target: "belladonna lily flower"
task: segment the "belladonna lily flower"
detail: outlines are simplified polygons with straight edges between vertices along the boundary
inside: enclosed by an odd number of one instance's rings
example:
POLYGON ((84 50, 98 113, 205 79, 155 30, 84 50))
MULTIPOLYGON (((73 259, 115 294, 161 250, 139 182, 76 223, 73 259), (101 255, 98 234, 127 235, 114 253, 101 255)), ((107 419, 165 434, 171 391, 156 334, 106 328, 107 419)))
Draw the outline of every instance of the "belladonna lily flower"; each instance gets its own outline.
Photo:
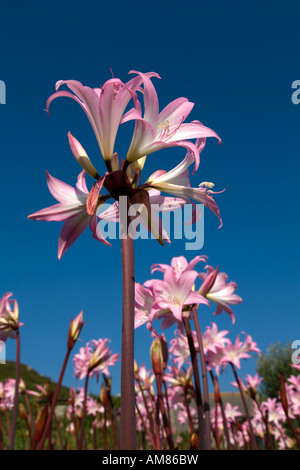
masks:
POLYGON ((215 315, 222 313, 223 309, 231 318, 233 324, 235 321, 235 317, 233 312, 229 305, 234 305, 242 303, 242 298, 235 294, 234 293, 237 287, 236 283, 232 281, 228 283, 228 277, 226 273, 219 273, 219 268, 215 269, 210 266, 206 266, 207 271, 198 275, 204 281, 199 290, 199 293, 216 304, 217 308, 214 314, 215 315))
MULTIPOLYGON (((53 100, 59 97, 68 97, 76 101, 82 108, 86 114, 91 124, 100 148, 103 157, 106 162, 110 162, 114 154, 114 145, 119 125, 124 112, 131 98, 136 101, 136 90, 141 84, 143 80, 142 76, 137 76, 125 84, 119 78, 113 78, 105 82, 102 88, 91 88, 83 85, 79 82, 74 80, 61 80, 56 83, 56 93, 50 96, 46 103, 47 112, 53 100), (66 85, 71 91, 59 90, 62 85, 66 85)), ((145 77, 157 75, 153 73, 147 73, 145 77)))
POLYGON ((245 336, 245 341, 240 341, 239 335, 237 336, 234 345, 229 339, 225 347, 223 347, 223 353, 224 355, 221 361, 222 364, 226 364, 231 363, 240 369, 240 360, 246 358, 244 359, 251 357, 248 352, 256 352, 260 353, 260 351, 257 347, 257 343, 253 342, 251 336, 247 335, 244 332, 245 336))
POLYGON ((9 292, 4 295, 0 301, 0 340, 5 342, 7 338, 15 338, 17 330, 24 324, 19 322, 19 309, 17 301, 13 299, 10 299, 13 294, 9 292))
MULTIPOLYGON (((190 351, 188 343, 187 336, 179 331, 181 330, 175 330, 175 338, 170 341, 170 346, 169 351, 174 357, 173 361, 177 366, 179 370, 184 363, 190 364, 190 351)), ((196 348, 198 348, 197 337, 196 332, 192 331, 193 340, 196 348)))
POLYGON ((142 285, 136 282, 135 287, 135 328, 136 328, 148 322, 152 313, 152 315, 157 311, 161 309, 155 307, 155 301, 154 294, 151 288, 146 285, 142 285))
MULTIPOLYGON (((142 90, 144 98, 144 112, 143 117, 139 100, 135 100, 135 108, 127 112, 122 119, 123 123, 130 120, 135 120, 135 128, 131 144, 127 154, 126 160, 131 163, 160 149, 175 146, 180 146, 184 147, 193 154, 196 170, 199 165, 199 147, 186 139, 204 139, 207 137, 215 137, 220 140, 217 134, 197 121, 190 123, 182 123, 190 113, 194 105, 185 98, 179 98, 170 103, 159 113, 159 106, 157 94, 155 88, 150 79, 149 75, 134 71, 142 80, 144 88, 142 90)), ((159 74, 152 74, 159 78, 159 74)))
POLYGON ((155 204, 163 205, 160 211, 167 210, 171 211, 189 202, 194 205, 193 222, 199 214, 196 209, 196 203, 203 204, 214 212, 221 221, 218 207, 212 196, 211 183, 201 183, 199 188, 190 188, 188 168, 194 162, 196 170, 199 165, 199 155, 205 145, 206 137, 215 137, 220 140, 215 132, 196 121, 189 124, 183 123, 193 106, 186 98, 179 98, 168 105, 162 112, 158 114, 158 101, 156 92, 150 78, 158 75, 152 72, 146 73, 135 72, 137 76, 125 83, 118 79, 113 78, 104 83, 102 88, 89 88, 74 80, 60 81, 56 83, 56 92, 47 101, 47 110, 54 99, 58 97, 69 97, 76 101, 84 110, 92 126, 108 171, 102 177, 92 163, 82 145, 69 133, 69 142, 72 153, 85 172, 97 181, 89 192, 86 187, 85 173, 81 173, 75 189, 47 174, 47 180, 50 191, 60 204, 32 214, 29 218, 51 221, 65 221, 60 236, 58 253, 59 259, 89 224, 96 239, 108 244, 96 223, 98 208, 109 198, 115 199, 116 203, 106 215, 112 216, 121 196, 128 197, 130 206, 139 205, 139 218, 161 244, 168 239, 164 230, 160 228, 158 214, 150 209, 155 204), (183 162, 168 172, 161 170, 155 173, 143 184, 138 185, 147 154, 169 146, 181 146, 187 149, 187 154, 183 162), (136 123, 133 138, 125 161, 120 162, 114 146, 119 124, 134 119, 136 123), (137 96, 138 91, 142 91, 144 102, 144 116, 141 115, 141 105, 137 96), (124 116, 125 109, 132 98, 135 107, 124 116), (159 195, 161 191, 171 194, 174 198, 164 198, 159 195), (61 85, 65 85, 72 91, 60 90, 61 85), (105 195, 99 193, 103 187, 109 192, 105 195), (196 139, 195 143, 189 142, 185 139, 196 139))
MULTIPOLYGON (((207 256, 204 255, 193 258, 189 263, 184 256, 174 257, 173 257, 171 261, 171 267, 173 268, 174 272, 176 278, 179 279, 182 274, 190 270, 193 270, 196 265, 197 264, 201 261, 205 262, 206 260, 207 262, 207 256)), ((165 264, 155 264, 151 266, 151 271, 152 275, 155 271, 158 271, 165 272, 170 266, 165 264)))
POLYGON ((108 367, 113 366, 118 359, 119 355, 111 352, 108 345, 109 341, 108 339, 101 339, 97 340, 92 340, 85 345, 87 346, 80 348, 79 353, 75 355, 73 359, 75 371, 75 377, 81 380, 88 374, 92 377, 95 376, 99 377, 99 374, 102 373, 106 375, 110 375, 109 372, 108 367))
MULTIPOLYGON (((78 238, 88 225, 89 226, 95 239, 107 245, 110 245, 102 233, 100 227, 98 226, 97 209, 101 207, 109 197, 108 195, 97 195, 97 201, 92 209, 89 203, 90 193, 87 188, 86 181, 86 172, 84 169, 78 176, 75 188, 46 173, 48 187, 51 194, 59 203, 31 214, 28 218, 37 220, 48 221, 65 221, 60 233, 58 247, 58 258, 60 259, 66 251, 78 238)), ((153 189, 149 191, 149 199, 150 203, 159 206, 161 212, 167 212, 179 209, 185 204, 184 200, 177 198, 160 196, 159 191, 153 189)), ((119 222, 119 203, 117 202, 107 210, 98 215, 101 220, 105 220, 119 222)), ((152 210, 152 228, 159 237, 158 232, 155 228, 159 223, 159 216, 152 210)), ((162 234, 164 239, 169 242, 167 234, 162 227, 162 234)), ((148 227, 148 222, 140 218, 139 220, 148 227)), ((137 217, 141 215, 137 213, 137 217)))
POLYGON ((178 327, 182 327, 183 313, 183 309, 184 305, 203 304, 209 305, 209 302, 201 295, 197 292, 193 291, 193 287, 198 274, 196 271, 190 270, 185 272, 177 279, 172 267, 170 267, 164 271, 164 280, 157 280, 153 285, 153 289, 156 301, 156 304, 162 311, 153 314, 150 319, 151 323, 155 318, 163 317, 161 328, 167 328, 177 321, 178 327))
POLYGON ((97 229, 97 217, 95 213, 90 215, 87 211, 87 201, 89 193, 86 184, 85 176, 86 172, 83 170, 78 176, 75 188, 53 177, 47 172, 46 174, 48 187, 51 194, 59 203, 50 207, 43 209, 28 216, 29 219, 48 221, 65 221, 60 233, 58 247, 58 258, 60 259, 67 249, 72 245, 85 229, 89 225, 94 237, 105 244, 109 244, 97 229))

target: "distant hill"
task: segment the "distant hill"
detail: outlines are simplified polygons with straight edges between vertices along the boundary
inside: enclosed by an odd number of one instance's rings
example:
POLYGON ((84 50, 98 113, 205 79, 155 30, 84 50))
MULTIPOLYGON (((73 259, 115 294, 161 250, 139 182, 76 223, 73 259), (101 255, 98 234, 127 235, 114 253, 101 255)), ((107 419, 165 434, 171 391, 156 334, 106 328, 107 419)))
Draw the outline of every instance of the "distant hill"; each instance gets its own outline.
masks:
MULTIPOLYGON (((20 376, 25 383, 27 389, 30 390, 36 391, 36 384, 40 385, 44 385, 48 380, 52 385, 54 391, 57 384, 50 379, 50 378, 43 375, 38 372, 31 367, 25 364, 20 364, 20 376)), ((0 364, 0 382, 2 382, 9 378, 15 378, 15 361, 7 361, 6 364, 0 364)), ((60 389, 59 400, 67 400, 69 395, 69 388, 62 385, 60 389)))

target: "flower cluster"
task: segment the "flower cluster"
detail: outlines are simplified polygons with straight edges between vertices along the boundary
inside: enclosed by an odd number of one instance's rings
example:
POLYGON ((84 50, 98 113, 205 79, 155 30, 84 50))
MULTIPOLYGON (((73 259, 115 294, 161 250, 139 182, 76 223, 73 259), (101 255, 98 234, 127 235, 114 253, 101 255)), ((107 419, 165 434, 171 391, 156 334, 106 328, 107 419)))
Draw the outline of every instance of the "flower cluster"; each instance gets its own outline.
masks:
POLYGON ((210 266, 205 267, 206 272, 198 272, 195 268, 198 263, 207 261, 207 256, 197 256, 189 263, 183 256, 172 258, 171 265, 161 264, 154 264, 151 269, 152 273, 160 270, 163 274, 163 279, 153 279, 146 281, 143 285, 136 283, 136 290, 135 325, 136 328, 145 323, 152 332, 157 335, 152 324, 155 319, 162 319, 161 328, 165 329, 176 323, 179 329, 182 330, 183 317, 189 317, 193 307, 202 304, 210 306, 210 302, 216 303, 217 308, 213 315, 217 315, 224 311, 229 314, 233 323, 235 320, 234 314, 229 305, 241 304, 242 300, 235 292, 237 285, 233 281, 228 282, 228 277, 225 273, 219 272, 219 268, 215 269, 210 266), (202 280, 202 284, 197 289, 196 282, 202 280))
POLYGON ((192 204, 197 215, 196 203, 205 204, 218 218, 222 226, 219 209, 213 198, 212 183, 202 182, 196 189, 190 186, 189 167, 194 164, 194 172, 199 168, 200 154, 205 146, 207 137, 220 138, 215 132, 198 121, 184 122, 194 106, 187 98, 179 98, 169 103, 160 113, 157 94, 151 78, 161 78, 155 73, 144 73, 133 71, 135 77, 125 83, 115 77, 106 81, 102 87, 92 89, 74 80, 59 81, 56 85, 56 92, 47 100, 47 111, 54 98, 67 97, 76 101, 85 112, 93 128, 107 171, 101 176, 82 146, 72 134, 68 134, 71 152, 82 168, 77 180, 75 188, 46 173, 49 191, 59 203, 31 214, 29 218, 39 220, 64 222, 59 238, 58 249, 59 259, 89 225, 93 237, 105 244, 109 244, 97 223, 97 216, 103 220, 119 222, 120 214, 119 197, 126 196, 129 200, 129 206, 138 204, 139 208, 135 216, 163 245, 163 240, 169 241, 167 234, 159 222, 159 214, 150 207, 159 204, 159 212, 175 210, 188 203, 192 204), (142 184, 141 173, 144 167, 147 155, 162 149, 176 146, 186 149, 186 155, 182 162, 169 171, 157 170, 142 184), (132 139, 125 159, 120 159, 114 149, 117 132, 120 125, 133 120, 135 124, 132 139), (90 190, 86 187, 86 173, 96 181, 90 190), (101 212, 102 205, 111 198, 115 202, 107 209, 101 212), (133 108, 125 112, 129 102, 133 102, 133 108), (62 90, 64 84, 70 91, 62 90), (161 191, 172 196, 162 196, 161 191), (188 139, 195 139, 194 143, 188 139))

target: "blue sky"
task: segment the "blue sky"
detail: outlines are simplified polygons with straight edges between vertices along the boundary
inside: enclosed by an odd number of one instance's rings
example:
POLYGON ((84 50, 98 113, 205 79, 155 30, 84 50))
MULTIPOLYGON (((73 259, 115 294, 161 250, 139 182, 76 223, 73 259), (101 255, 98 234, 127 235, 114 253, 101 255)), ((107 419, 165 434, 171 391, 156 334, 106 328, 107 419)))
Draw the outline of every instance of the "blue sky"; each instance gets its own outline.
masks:
MULTIPOLYGON (((238 294, 243 297, 243 303, 235 308, 236 322, 234 326, 227 315, 212 317, 212 309, 202 308, 200 315, 202 329, 213 320, 223 329, 229 329, 232 341, 241 330, 250 333, 264 351, 271 342, 300 339, 299 309, 296 297, 299 286, 299 183, 300 107, 291 103, 292 82, 300 78, 299 62, 300 42, 298 21, 300 6, 295 0, 284 4, 269 2, 210 2, 174 1, 144 3, 132 1, 125 6, 124 2, 64 2, 56 7, 34 1, 12 3, 5 0, 1 4, 1 48, 0 79, 6 82, 6 105, 0 105, 1 211, 0 251, 1 261, 0 277, 1 293, 12 290, 20 305, 20 316, 25 325, 22 329, 22 360, 56 381, 62 363, 69 320, 83 310, 87 322, 81 334, 83 344, 93 338, 110 337, 113 352, 121 352, 121 273, 120 244, 116 240, 110 248, 97 243, 87 230, 59 262, 57 258, 57 243, 61 224, 26 220, 29 214, 54 203, 46 185, 45 171, 71 184, 77 179, 78 167, 68 147, 67 132, 72 132, 104 171, 99 150, 88 121, 79 106, 69 100, 58 100, 52 105, 50 119, 44 111, 46 99, 53 93, 55 82, 61 79, 76 79, 91 87, 101 86, 110 76, 110 66, 115 76, 127 81, 129 69, 158 72, 162 79, 155 81, 161 108, 177 97, 183 96, 196 103, 188 120, 198 119, 216 131, 223 139, 220 147, 214 139, 209 141, 202 155, 200 167, 192 182, 213 181, 218 189, 227 189, 216 197, 225 225, 218 231, 218 221, 212 213, 205 211, 205 241, 201 254, 209 255, 209 263, 227 273, 238 285, 238 294)), ((136 281, 143 282, 150 277, 150 266, 154 263, 170 263, 172 256, 185 255, 189 261, 195 252, 184 252, 184 239, 162 247, 154 240, 136 242, 136 281)), ((172 149, 150 155, 146 172, 159 168, 169 169, 183 157, 185 152, 172 149)), ((141 327, 136 333, 136 359, 149 365, 150 335, 141 327)), ((115 145, 120 156, 125 155, 130 138, 130 127, 123 128, 115 145)), ((119 364, 113 372, 113 392, 119 392, 119 364)), ((255 361, 243 362, 242 375, 254 371, 255 361)), ((65 385, 74 385, 71 362, 65 377, 65 385)), ((14 359, 14 343, 7 342, 7 359, 14 359)), ((230 389, 231 376, 228 370, 223 379, 223 388, 230 389)))

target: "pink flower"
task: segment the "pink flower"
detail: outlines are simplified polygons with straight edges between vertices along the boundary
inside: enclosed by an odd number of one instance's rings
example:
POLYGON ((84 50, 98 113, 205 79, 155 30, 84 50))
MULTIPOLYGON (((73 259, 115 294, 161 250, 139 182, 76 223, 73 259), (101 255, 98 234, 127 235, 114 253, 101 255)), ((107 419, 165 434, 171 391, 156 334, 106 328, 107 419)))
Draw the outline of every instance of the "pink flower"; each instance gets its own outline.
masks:
POLYGON ((239 336, 237 336, 234 345, 229 339, 227 345, 223 348, 223 352, 224 356, 220 363, 225 364, 231 363, 235 365, 236 367, 240 369, 240 360, 243 359, 250 358, 249 352, 261 352, 257 347, 257 343, 253 342, 251 336, 247 335, 244 332, 245 336, 245 342, 240 341, 239 336))
POLYGON ((227 283, 228 277, 226 273, 219 273, 218 268, 216 269, 210 266, 206 266, 207 272, 199 274, 199 277, 204 281, 199 290, 199 293, 215 303, 217 304, 217 308, 214 314, 215 315, 222 313, 223 309, 231 318, 233 324, 235 321, 235 317, 233 312, 229 305, 234 305, 242 303, 242 298, 235 294, 234 293, 237 287, 237 283, 230 281, 232 282, 227 283))
POLYGON ((184 199, 194 207, 193 222, 201 215, 197 206, 196 203, 202 204, 212 211, 218 218, 220 222, 219 229, 222 225, 222 222, 218 205, 217 205, 212 196, 215 192, 211 189, 214 185, 213 183, 203 182, 200 184, 198 188, 192 188, 190 183, 188 167, 193 161, 190 154, 187 154, 184 160, 178 165, 170 171, 166 172, 161 170, 154 173, 149 177, 144 186, 158 189, 158 190, 172 195, 184 199))
MULTIPOLYGON (((50 96, 47 102, 46 106, 48 113, 51 102, 58 97, 68 97, 76 101, 82 108, 86 114, 92 126, 103 157, 105 161, 111 161, 114 153, 114 145, 118 129, 123 113, 131 98, 136 99, 136 95, 135 90, 142 84, 143 78, 138 76, 132 79, 125 84, 120 79, 114 78, 107 80, 101 88, 91 88, 83 85, 79 82, 74 80, 61 80, 56 83, 56 93, 50 96), (60 87, 65 84, 73 93, 64 90, 58 91, 60 87)), ((153 72, 145 75, 148 76, 154 76, 153 72)))
POLYGON ((97 229, 97 218, 96 213, 88 214, 87 209, 87 201, 89 193, 86 184, 84 169, 79 175, 77 179, 76 187, 74 188, 63 182, 51 176, 48 172, 46 172, 48 188, 52 195, 59 203, 53 206, 41 210, 28 216, 29 219, 48 221, 65 221, 60 233, 58 245, 58 258, 60 259, 67 249, 72 245, 85 229, 89 225, 94 238, 106 244, 109 244, 97 229))
MULTIPOLYGON (((162 311, 152 316, 157 318, 164 316, 162 324, 162 328, 166 328, 170 326, 176 321, 180 324, 182 324, 183 314, 183 308, 185 305, 189 306, 193 304, 204 304, 209 305, 209 302, 201 295, 199 293, 192 290, 196 279, 198 275, 197 271, 189 270, 182 274, 179 279, 176 276, 172 267, 170 267, 164 271, 164 280, 159 280, 154 283, 153 288, 157 306, 163 310, 168 309, 170 310, 170 314, 164 314, 162 311)), ((149 320, 153 321, 154 317, 149 320)))
POLYGON ((231 403, 227 402, 225 406, 225 412, 226 418, 228 421, 233 423, 238 417, 242 416, 242 414, 239 410, 238 406, 232 406, 231 403))
POLYGON ((222 348, 228 343, 229 339, 224 337, 229 333, 227 330, 220 331, 219 332, 216 324, 212 322, 212 327, 208 326, 207 326, 205 331, 202 336, 204 352, 205 353, 209 352, 207 351, 218 352, 218 348, 222 348))
POLYGON ((286 421, 286 416, 283 409, 281 404, 278 402, 276 398, 268 398, 267 400, 261 403, 261 408, 263 412, 268 411, 268 420, 270 423, 274 423, 276 426, 286 421))
POLYGON ((203 204, 215 213, 222 224, 218 207, 213 198, 212 183, 201 183, 198 188, 191 188, 188 167, 195 162, 194 172, 198 167, 200 160, 199 156, 205 145, 207 137, 215 137, 220 141, 216 133, 199 122, 183 123, 194 105, 185 98, 179 98, 171 103, 159 114, 158 109, 158 98, 150 78, 158 75, 152 72, 148 73, 134 72, 137 76, 125 84, 118 78, 113 78, 105 82, 102 88, 90 88, 75 80, 57 81, 56 91, 47 101, 47 112, 52 101, 59 97, 68 97, 76 101, 85 112, 92 126, 108 171, 101 177, 78 140, 69 133, 68 137, 72 153, 85 172, 80 173, 75 189, 47 174, 49 190, 60 203, 30 215, 29 218, 51 221, 64 221, 59 240, 58 254, 59 259, 85 229, 89 225, 95 238, 109 245, 97 225, 97 213, 101 219, 113 220, 117 221, 119 208, 118 204, 121 196, 128 196, 130 208, 136 204, 139 208, 139 220, 163 246, 163 240, 169 241, 166 232, 160 226, 159 216, 155 210, 151 210, 152 205, 157 203, 163 206, 159 211, 172 211, 188 203, 194 206, 193 223, 200 214, 196 203, 203 204), (180 146, 187 149, 187 154, 183 161, 169 172, 158 170, 142 185, 141 174, 147 155, 157 150, 172 146, 180 146), (120 124, 130 120, 136 120, 135 129, 125 162, 121 161, 114 149, 117 132, 120 124), (99 214, 99 208, 109 197, 117 201, 103 215, 99 214), (86 188, 85 171, 96 180, 90 192, 86 188), (142 92, 144 113, 142 117, 142 107, 136 92, 142 92), (125 109, 132 98, 134 107, 124 115, 125 109), (173 198, 160 196, 160 191, 171 194, 173 198), (71 91, 59 90, 62 85, 66 85, 71 91), (99 195, 103 187, 109 192, 105 195, 99 195), (194 144, 186 139, 197 139, 194 144))
MULTIPOLYGON (((172 257, 171 264, 176 278, 178 281, 182 274, 188 271, 193 270, 196 265, 197 264, 202 261, 203 262, 207 261, 207 256, 204 255, 193 258, 189 263, 184 256, 172 257)), ((153 264, 151 267, 151 275, 156 271, 160 271, 164 273, 170 266, 165 264, 153 264)))
POLYGON ((135 287, 135 329, 143 324, 148 322, 150 317, 156 313, 160 309, 155 307, 156 306, 154 294, 152 289, 146 285, 142 285, 136 282, 135 287))
POLYGON ((92 377, 95 376, 99 377, 99 374, 102 373, 106 375, 110 375, 109 372, 108 367, 113 366, 116 362, 118 360, 119 354, 114 354, 110 351, 108 346, 109 340, 107 339, 101 339, 97 340, 92 340, 87 343, 85 347, 80 348, 79 353, 75 355, 73 359, 75 371, 75 377, 81 380, 88 374, 92 377))
MULTIPOLYGON (((173 363, 177 365, 178 369, 180 369, 184 363, 190 364, 190 352, 187 338, 186 334, 181 333, 178 329, 175 332, 175 338, 170 341, 170 346, 169 351, 174 357, 173 363)), ((192 331, 193 338, 194 340, 195 348, 198 348, 198 345, 196 332, 192 331)))
MULTIPOLYGON (((186 140, 189 139, 204 139, 207 137, 215 137, 220 141, 219 136, 213 131, 197 121, 192 122, 187 124, 183 122, 190 113, 194 105, 185 98, 179 98, 175 100, 168 105, 159 113, 159 105, 156 91, 150 79, 149 75, 133 71, 142 79, 143 85, 144 109, 143 117, 139 101, 135 101, 135 108, 127 112, 122 119, 122 123, 131 120, 135 120, 135 128, 131 144, 127 154, 126 160, 131 163, 149 154, 161 149, 174 146, 181 146, 186 148, 193 156, 195 163, 195 170, 198 168, 200 160, 199 155, 199 148, 194 144, 186 140)), ((151 75, 160 78, 156 73, 151 75)))
POLYGON ((0 302, 0 340, 5 341, 9 338, 15 338, 16 332, 23 324, 19 322, 19 309, 18 304, 16 300, 10 298, 13 294, 9 292, 4 294, 0 302))

